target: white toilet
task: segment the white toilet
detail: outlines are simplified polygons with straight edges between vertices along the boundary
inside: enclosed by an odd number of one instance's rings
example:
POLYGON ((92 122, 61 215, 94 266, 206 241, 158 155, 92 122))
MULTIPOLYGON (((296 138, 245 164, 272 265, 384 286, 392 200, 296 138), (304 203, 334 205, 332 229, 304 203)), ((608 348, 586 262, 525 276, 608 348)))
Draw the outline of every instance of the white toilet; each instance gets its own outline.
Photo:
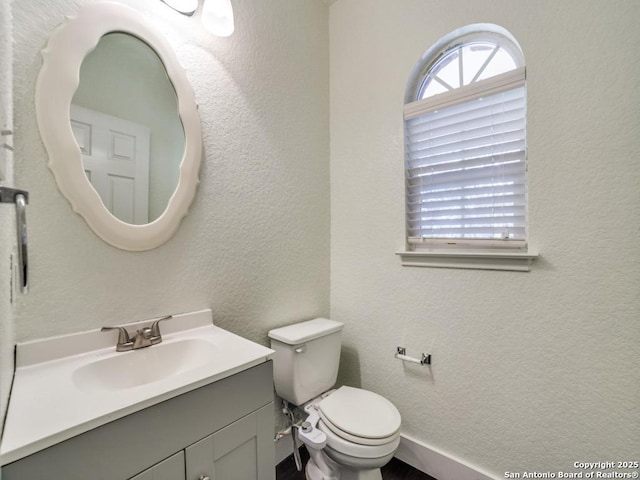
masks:
POLYGON ((395 406, 385 398, 375 393, 357 388, 343 386, 335 390, 330 390, 336 382, 340 356, 342 323, 322 318, 318 318, 269 331, 271 347, 276 353, 274 360, 274 381, 277 394, 285 400, 297 406, 302 406, 309 415, 299 432, 300 439, 306 444, 311 458, 307 464, 306 474, 307 480, 382 480, 380 468, 392 458, 399 444, 401 417, 395 406))

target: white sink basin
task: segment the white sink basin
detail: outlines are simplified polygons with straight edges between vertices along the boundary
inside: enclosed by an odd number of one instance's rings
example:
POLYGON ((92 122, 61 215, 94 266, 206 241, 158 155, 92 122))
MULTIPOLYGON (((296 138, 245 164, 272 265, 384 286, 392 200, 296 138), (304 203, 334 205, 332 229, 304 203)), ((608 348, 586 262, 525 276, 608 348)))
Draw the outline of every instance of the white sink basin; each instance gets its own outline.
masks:
POLYGON ((73 372, 72 377, 74 383, 79 389, 89 391, 107 391, 127 389, 154 382, 195 369, 215 360, 216 352, 214 345, 205 340, 192 338, 162 343, 148 347, 117 354, 107 358, 96 360, 81 366, 73 372))
MULTIPOLYGON (((265 362, 273 356, 274 351, 213 325, 211 309, 177 315, 161 324, 162 343, 127 352, 116 352, 117 331, 103 332, 96 330, 17 344, 16 369, 0 451, 0 466, 9 463, 104 424, 265 362)), ((151 321, 125 325, 130 333, 149 325, 151 321)))

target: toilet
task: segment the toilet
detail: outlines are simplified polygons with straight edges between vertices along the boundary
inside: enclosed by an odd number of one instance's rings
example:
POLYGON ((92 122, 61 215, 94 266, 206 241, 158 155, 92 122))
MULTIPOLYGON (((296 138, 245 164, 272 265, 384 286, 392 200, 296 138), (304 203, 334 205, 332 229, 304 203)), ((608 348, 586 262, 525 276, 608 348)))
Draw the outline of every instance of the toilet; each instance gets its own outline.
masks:
POLYGON ((399 445, 401 417, 397 409, 390 401, 378 394, 363 389, 345 386, 334 389, 339 365, 343 323, 323 318, 317 318, 269 331, 271 347, 276 353, 273 361, 275 390, 279 397, 297 406, 303 407, 308 416, 299 430, 299 438, 306 445, 311 457, 305 471, 307 480, 382 480, 380 468, 392 458, 399 445))

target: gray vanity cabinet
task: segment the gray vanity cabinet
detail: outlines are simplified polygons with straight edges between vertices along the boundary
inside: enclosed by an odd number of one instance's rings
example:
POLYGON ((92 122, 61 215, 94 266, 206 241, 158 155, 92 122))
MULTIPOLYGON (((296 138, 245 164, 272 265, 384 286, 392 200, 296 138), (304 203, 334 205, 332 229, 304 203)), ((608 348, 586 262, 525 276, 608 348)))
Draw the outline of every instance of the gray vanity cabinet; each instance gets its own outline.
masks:
POLYGON ((275 480, 272 361, 268 361, 219 381, 188 392, 94 429, 2 467, 2 480, 197 480, 208 477, 212 480, 275 480))
POLYGON ((165 460, 130 479, 131 480, 201 480, 207 478, 214 480, 273 480, 274 459, 273 442, 273 405, 269 404, 256 412, 250 414, 165 460))
POLYGON ((156 465, 135 476, 130 480, 185 480, 185 468, 184 451, 181 451, 156 465))
POLYGON ((197 480, 208 477, 214 480, 220 479, 241 480, 260 480, 268 478, 273 479, 273 465, 274 461, 273 440, 273 406, 267 406, 187 448, 185 452, 187 480, 197 480), (269 439, 269 444, 262 440, 269 439), (267 476, 264 472, 270 472, 267 476))

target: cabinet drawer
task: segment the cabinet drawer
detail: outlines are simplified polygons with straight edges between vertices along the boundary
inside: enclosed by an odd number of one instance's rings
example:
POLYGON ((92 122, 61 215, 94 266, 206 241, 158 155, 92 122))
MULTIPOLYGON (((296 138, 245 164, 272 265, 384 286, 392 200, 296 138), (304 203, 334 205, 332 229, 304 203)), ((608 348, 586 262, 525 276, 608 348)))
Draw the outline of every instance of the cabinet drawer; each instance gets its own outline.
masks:
POLYGON ((156 465, 133 477, 129 480, 185 480, 185 466, 184 451, 181 451, 156 465))

